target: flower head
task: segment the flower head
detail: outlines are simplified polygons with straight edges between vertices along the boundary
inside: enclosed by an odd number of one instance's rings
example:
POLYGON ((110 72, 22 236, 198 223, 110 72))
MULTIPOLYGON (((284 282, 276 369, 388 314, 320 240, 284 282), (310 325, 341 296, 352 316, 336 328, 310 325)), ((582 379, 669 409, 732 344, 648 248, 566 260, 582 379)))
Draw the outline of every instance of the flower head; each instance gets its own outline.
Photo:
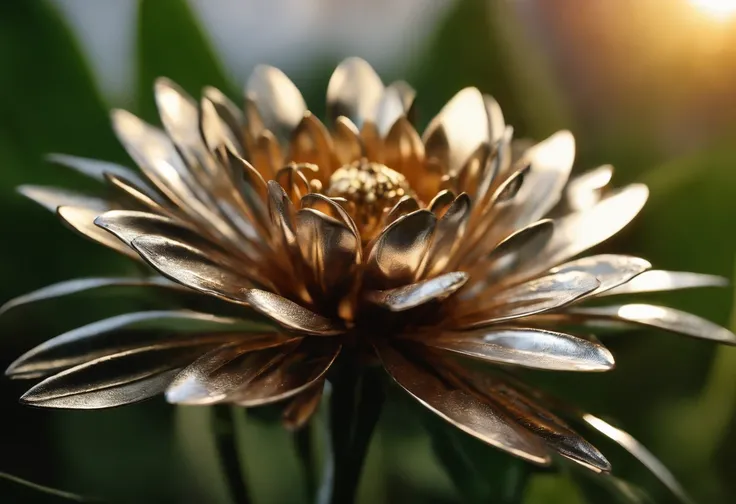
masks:
MULTIPOLYGON (((288 400, 284 417, 293 427, 304 423, 316 407, 326 379, 340 380, 340 374, 329 369, 341 353, 361 365, 379 361, 402 388, 444 419, 481 440, 530 461, 545 465, 554 451, 597 471, 609 471, 608 461, 555 413, 557 405, 513 377, 516 368, 568 371, 606 371, 614 366, 613 356, 597 339, 587 336, 592 326, 648 326, 733 345, 735 335, 696 316, 664 307, 641 304, 585 307, 586 301, 633 293, 724 284, 720 277, 653 270, 645 259, 622 255, 577 256, 623 229, 643 207, 649 192, 641 183, 610 190, 612 168, 606 165, 570 179, 575 151, 573 136, 564 130, 535 145, 513 140, 497 102, 473 88, 463 89, 432 119, 421 137, 413 125, 414 91, 402 81, 386 86, 366 62, 352 57, 337 67, 327 88, 328 126, 310 113, 298 89, 277 68, 257 67, 247 85, 244 109, 209 87, 198 103, 167 79, 158 80, 155 90, 163 131, 122 110, 112 113, 114 130, 141 172, 112 164, 67 156, 53 158, 103 182, 110 187, 109 197, 93 197, 50 188, 24 187, 21 192, 55 211, 70 226, 91 239, 150 265, 159 275, 144 279, 84 279, 60 284, 10 302, 8 306, 108 285, 143 285, 233 307, 225 317, 220 311, 153 311, 124 314, 67 332, 29 351, 7 369, 12 378, 43 378, 22 399, 36 406, 87 408, 117 406, 164 393, 169 402, 191 404, 231 403, 252 406, 288 400), (496 365, 478 368, 465 358, 496 365), (566 332, 570 328, 584 329, 582 337, 566 332)), ((592 426, 604 431, 610 426, 591 416, 592 426)))

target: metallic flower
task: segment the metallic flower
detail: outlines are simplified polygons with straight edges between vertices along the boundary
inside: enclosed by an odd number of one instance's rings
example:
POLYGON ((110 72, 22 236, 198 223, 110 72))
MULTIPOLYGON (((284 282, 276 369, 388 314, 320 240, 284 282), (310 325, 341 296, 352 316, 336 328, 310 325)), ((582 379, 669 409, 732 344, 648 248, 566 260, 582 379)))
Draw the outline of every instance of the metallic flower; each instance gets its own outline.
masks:
MULTIPOLYGON (((43 379, 22 397, 30 405, 67 408, 100 408, 135 402, 163 392, 172 404, 230 403, 253 406, 288 400, 283 418, 293 427, 301 426, 316 408, 326 379, 340 379, 328 371, 341 352, 361 364, 380 361, 393 379, 427 408, 478 439, 532 462, 546 465, 554 451, 600 473, 611 469, 605 457, 550 409, 565 417, 571 413, 517 380, 515 368, 563 371, 605 371, 614 367, 613 355, 587 330, 594 327, 647 326, 723 343, 736 343, 733 333, 688 313, 650 304, 583 305, 585 301, 641 292, 724 285, 722 277, 654 270, 644 258, 606 254, 575 258, 625 227, 643 207, 649 192, 641 183, 609 190, 612 168, 606 165, 570 179, 575 150, 573 136, 564 130, 535 145, 514 140, 496 101, 473 88, 463 89, 448 102, 420 136, 412 124, 415 91, 401 81, 386 86, 366 62, 351 57, 337 67, 327 87, 327 127, 309 111, 299 91, 280 70, 258 66, 248 82, 242 111, 216 89, 206 88, 199 104, 166 78, 154 86, 163 131, 120 109, 112 114, 114 130, 141 172, 105 162, 58 155, 53 160, 99 180, 110 188, 107 197, 92 197, 54 188, 22 187, 22 193, 56 212, 67 225, 91 239, 150 265, 160 275, 149 278, 92 278, 61 283, 11 301, 6 307, 107 286, 136 285, 192 296, 237 308, 234 316, 186 310, 129 313, 81 327, 51 339, 20 357, 6 372, 10 377, 43 379), (561 332, 568 327, 583 329, 584 337, 561 332), (477 367, 465 357, 500 366, 477 367)), ((639 444, 595 416, 571 412, 621 444, 666 480, 669 476, 639 444)))

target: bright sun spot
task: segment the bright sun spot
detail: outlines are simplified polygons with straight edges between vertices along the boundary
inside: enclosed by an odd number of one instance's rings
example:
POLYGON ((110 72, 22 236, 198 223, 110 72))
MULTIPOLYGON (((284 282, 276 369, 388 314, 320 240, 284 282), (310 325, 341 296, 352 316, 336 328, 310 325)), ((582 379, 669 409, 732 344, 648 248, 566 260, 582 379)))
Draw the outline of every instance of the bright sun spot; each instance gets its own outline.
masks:
POLYGON ((695 7, 712 17, 720 20, 724 20, 733 17, 736 13, 736 0, 689 0, 695 7))

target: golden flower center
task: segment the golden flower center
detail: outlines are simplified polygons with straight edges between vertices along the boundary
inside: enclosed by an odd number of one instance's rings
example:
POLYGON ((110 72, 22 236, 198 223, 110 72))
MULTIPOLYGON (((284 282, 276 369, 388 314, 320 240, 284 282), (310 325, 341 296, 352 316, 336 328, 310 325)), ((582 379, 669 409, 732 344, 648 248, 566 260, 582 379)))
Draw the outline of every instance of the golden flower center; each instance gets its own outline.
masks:
POLYGON ((380 163, 371 162, 366 159, 361 159, 338 169, 331 176, 326 194, 331 197, 341 197, 351 203, 348 210, 360 230, 362 239, 366 241, 374 237, 380 230, 384 215, 399 202, 401 198, 407 195, 414 196, 405 177, 400 173, 380 163))

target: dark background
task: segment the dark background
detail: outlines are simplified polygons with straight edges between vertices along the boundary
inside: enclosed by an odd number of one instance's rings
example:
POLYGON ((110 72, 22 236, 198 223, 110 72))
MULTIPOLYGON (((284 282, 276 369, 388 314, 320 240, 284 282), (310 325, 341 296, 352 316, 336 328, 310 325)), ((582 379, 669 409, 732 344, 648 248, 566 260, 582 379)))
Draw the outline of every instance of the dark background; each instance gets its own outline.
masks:
MULTIPOLYGON (((421 123, 425 123, 458 89, 471 84, 497 97, 517 136, 541 139, 562 127, 577 135, 578 171, 609 162, 616 166, 615 185, 638 180, 649 184, 652 195, 641 216, 623 234, 600 248, 639 254, 663 269, 689 270, 733 277, 736 231, 736 17, 714 16, 694 6, 695 0, 522 0, 514 1, 448 0, 441 2, 411 2, 417 14, 430 7, 438 11, 409 50, 397 46, 400 62, 391 64, 391 50, 377 67, 385 81, 404 77, 417 89, 421 123)), ((218 33, 205 29, 184 0, 142 0, 135 5, 131 87, 119 98, 103 93, 78 36, 58 9, 67 2, 4 0, 0 10, 0 302, 54 281, 80 276, 132 272, 132 266, 113 253, 74 235, 45 211, 13 192, 20 183, 54 184, 86 188, 89 182, 42 159, 47 152, 59 152, 129 163, 110 130, 107 109, 120 105, 153 121, 152 80, 159 75, 169 76, 195 96, 204 85, 215 85, 237 100, 241 94, 243 69, 226 70, 209 42, 218 33)), ((0 471, 70 491, 122 502, 227 502, 208 429, 206 409, 170 407, 161 399, 110 411, 78 412, 36 410, 16 404, 26 384, 0 380, 0 471)), ((616 371, 595 376, 539 375, 540 384, 625 427, 662 459, 699 503, 736 503, 736 350, 660 333, 638 331, 607 340, 618 362, 616 371)), ((459 497, 434 457, 424 429, 404 401, 390 401, 371 449, 361 488, 362 502, 457 502, 459 497)), ((33 346, 76 325, 147 304, 146 298, 96 294, 15 310, 0 319, 0 368, 33 346)), ((256 503, 299 502, 304 486, 289 437, 280 428, 243 414, 241 443, 256 503)), ((344 55, 338 45, 294 66, 293 78, 316 113, 324 112, 324 93, 331 70, 344 55)), ((546 473, 533 476, 524 496, 527 504, 599 502, 576 490, 567 474, 546 473)), ((671 304, 728 326, 732 292, 710 290, 661 295, 671 304)), ((656 502, 670 502, 671 496, 637 462, 610 443, 593 438, 614 464, 614 474, 642 486, 656 502)), ((392 15, 392 2, 345 2, 378 13, 366 21, 379 37, 392 15)), ((304 2, 317 14, 341 24, 337 1, 304 2)), ((0 495, 10 495, 10 502, 36 502, 36 497, 7 482, 0 482, 0 495)), ((498 479, 509 459, 477 469, 479 481, 498 479)), ((265 27, 260 45, 274 45, 280 34, 265 27)), ((351 40, 356 56, 370 55, 370 40, 364 41, 365 53, 351 40)), ((283 12, 298 24, 301 13, 283 12)), ((258 48, 242 47, 244 56, 258 48)), ((283 60, 299 61, 298 53, 283 60)), ((300 51, 298 44, 282 51, 300 51)))

